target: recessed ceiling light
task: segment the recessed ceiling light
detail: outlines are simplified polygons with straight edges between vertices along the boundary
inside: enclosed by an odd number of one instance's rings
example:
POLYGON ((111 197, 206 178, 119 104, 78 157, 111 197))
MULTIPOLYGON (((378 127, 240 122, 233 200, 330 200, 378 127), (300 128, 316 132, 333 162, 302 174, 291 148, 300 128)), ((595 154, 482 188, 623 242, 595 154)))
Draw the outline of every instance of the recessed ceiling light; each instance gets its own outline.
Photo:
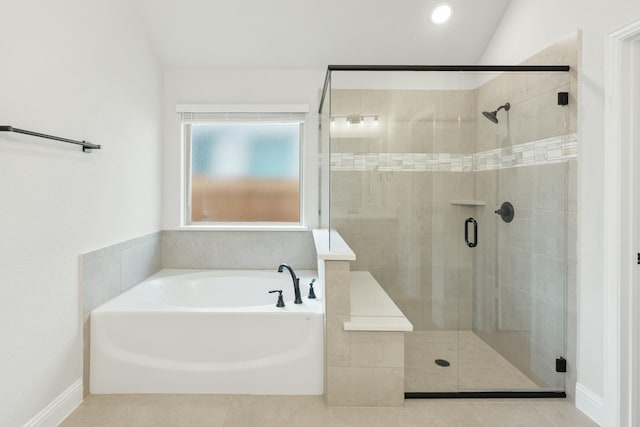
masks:
POLYGON ((442 3, 434 8, 431 14, 431 19, 433 23, 438 24, 442 24, 449 20, 452 14, 453 10, 452 6, 447 3, 442 3))

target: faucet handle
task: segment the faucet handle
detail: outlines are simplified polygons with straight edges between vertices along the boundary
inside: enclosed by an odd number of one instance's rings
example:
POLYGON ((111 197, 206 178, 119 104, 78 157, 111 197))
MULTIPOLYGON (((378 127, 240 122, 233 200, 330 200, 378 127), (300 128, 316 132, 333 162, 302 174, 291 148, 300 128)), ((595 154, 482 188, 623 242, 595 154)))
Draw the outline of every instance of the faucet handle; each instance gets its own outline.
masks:
POLYGON ((308 298, 311 299, 316 299, 316 296, 313 287, 313 285, 316 280, 316 278, 313 278, 311 282, 309 284, 309 289, 308 298))
POLYGON ((272 290, 267 292, 269 293, 269 294, 277 292, 279 293, 278 298, 276 305, 278 307, 285 307, 285 305, 282 294, 283 291, 281 290, 272 290))

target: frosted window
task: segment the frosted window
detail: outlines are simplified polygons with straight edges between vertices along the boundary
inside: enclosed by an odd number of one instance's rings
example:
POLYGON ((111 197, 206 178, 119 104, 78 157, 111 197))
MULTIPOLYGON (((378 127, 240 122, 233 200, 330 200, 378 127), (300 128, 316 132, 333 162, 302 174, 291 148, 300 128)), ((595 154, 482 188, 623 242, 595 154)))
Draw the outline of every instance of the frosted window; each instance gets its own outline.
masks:
POLYGON ((190 124, 191 158, 191 222, 273 222, 300 223, 300 172, 299 168, 301 123, 242 123, 236 124, 218 123, 190 124))

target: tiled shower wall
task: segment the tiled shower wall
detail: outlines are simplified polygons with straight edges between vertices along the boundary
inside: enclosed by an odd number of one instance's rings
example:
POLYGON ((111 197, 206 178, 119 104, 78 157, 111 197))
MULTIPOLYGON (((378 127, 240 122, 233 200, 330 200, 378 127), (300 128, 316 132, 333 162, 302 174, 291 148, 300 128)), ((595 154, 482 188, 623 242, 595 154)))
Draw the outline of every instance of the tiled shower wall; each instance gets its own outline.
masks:
POLYGON ((514 148, 532 141, 555 140, 556 144, 540 150, 533 149, 531 164, 517 158, 515 163, 493 168, 477 169, 475 176, 475 197, 487 201, 487 207, 496 207, 507 200, 515 207, 515 217, 512 223, 504 223, 489 209, 476 209, 477 221, 484 226, 480 230, 480 240, 496 250, 478 250, 475 258, 473 330, 518 368, 542 386, 566 389, 568 395, 573 399, 576 377, 575 369, 577 312, 576 279, 576 215, 577 89, 578 37, 572 36, 551 46, 527 60, 528 64, 567 64, 572 67, 569 73, 505 74, 479 87, 475 92, 478 111, 491 111, 506 102, 512 103, 508 114, 499 113, 500 122, 497 126, 487 120, 478 121, 476 139, 478 151, 498 151, 506 161, 513 161, 514 148), (555 359, 562 356, 568 360, 568 374, 555 373, 555 359), (569 106, 558 106, 557 92, 569 92, 569 106))
POLYGON ((331 161, 331 227, 337 230, 358 256, 351 269, 370 271, 411 322, 415 330, 471 328, 471 284, 472 252, 466 249, 458 238, 465 217, 472 209, 450 204, 451 200, 473 198, 473 174, 470 167, 466 171, 463 154, 473 152, 474 124, 473 115, 474 95, 472 91, 354 90, 333 90, 331 94, 331 116, 336 117, 353 115, 378 116, 378 124, 347 125, 338 121, 332 126, 331 161))
POLYGON ((331 162, 331 227, 336 228, 358 255, 352 270, 370 270, 418 330, 449 329, 472 329, 542 387, 563 388, 572 398, 575 387, 576 298, 575 256, 577 125, 577 37, 572 35, 525 61, 529 64, 569 64, 571 73, 505 73, 478 86, 475 90, 437 91, 355 90, 331 90, 331 116, 338 118, 354 115, 379 117, 377 128, 336 122, 332 125, 331 162), (469 215, 479 220, 479 246, 472 250, 464 246, 462 224, 469 215), (515 205, 516 219, 508 225, 492 212, 506 199, 515 205), (491 111, 508 101, 512 110, 500 112, 498 126, 483 118, 481 111, 491 111), (555 374, 555 357, 568 359, 568 374, 555 374), (464 199, 483 200, 486 206, 451 205, 450 201, 464 199), (570 92, 569 106, 557 106, 557 92, 570 92))

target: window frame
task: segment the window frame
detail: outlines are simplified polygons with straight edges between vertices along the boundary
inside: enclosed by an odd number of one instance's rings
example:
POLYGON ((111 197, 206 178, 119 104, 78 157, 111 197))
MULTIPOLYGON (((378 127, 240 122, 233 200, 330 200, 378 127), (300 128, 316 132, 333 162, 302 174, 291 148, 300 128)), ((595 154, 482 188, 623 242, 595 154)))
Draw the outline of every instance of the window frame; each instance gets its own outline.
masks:
POLYGON ((176 112, 181 113, 180 122, 181 144, 181 177, 182 181, 180 202, 181 206, 180 229, 197 230, 212 230, 295 231, 308 230, 305 214, 305 177, 306 173, 304 165, 305 139, 309 109, 309 105, 297 104, 287 104, 285 105, 176 105, 176 112), (299 123, 300 128, 299 135, 298 179, 299 197, 298 209, 299 215, 299 222, 195 222, 191 221, 192 194, 191 190, 192 180, 192 159, 191 128, 192 124, 241 124, 284 123, 289 122, 299 123), (209 121, 203 118, 208 113, 220 113, 227 116, 224 120, 218 119, 209 121), (284 119, 288 115, 298 118, 288 120, 284 119), (197 119, 184 119, 195 115, 197 119), (273 113, 278 113, 273 119, 273 113), (259 118, 264 114, 265 118, 259 118), (283 119, 278 120, 280 115, 283 119))

